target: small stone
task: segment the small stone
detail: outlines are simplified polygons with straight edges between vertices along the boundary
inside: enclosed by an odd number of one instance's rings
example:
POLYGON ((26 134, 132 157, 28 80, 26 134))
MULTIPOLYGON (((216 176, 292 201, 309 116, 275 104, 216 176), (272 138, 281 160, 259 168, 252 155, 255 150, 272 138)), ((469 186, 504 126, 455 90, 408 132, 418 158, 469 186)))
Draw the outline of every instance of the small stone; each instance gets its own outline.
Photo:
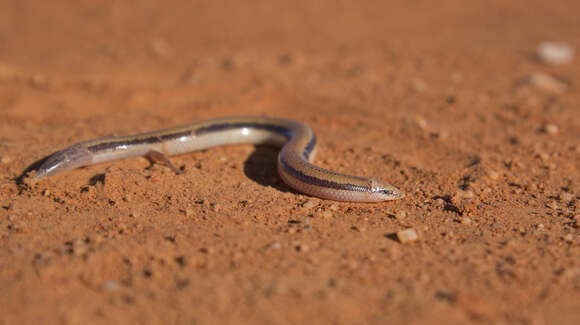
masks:
POLYGON ((548 133, 546 134, 554 135, 558 134, 559 130, 558 126, 554 124, 551 123, 546 125, 543 128, 544 132, 548 133))
POLYGON ((0 157, 0 163, 5 164, 7 164, 11 162, 11 158, 7 156, 4 156, 0 157))
POLYGON ((536 154, 536 157, 540 158, 543 161, 547 161, 549 159, 549 155, 547 153, 543 152, 540 152, 536 154))
POLYGON ((281 244, 278 242, 274 242, 269 245, 269 248, 273 250, 277 250, 281 249, 281 244))
POLYGON ((473 224, 472 223, 472 219, 468 217, 462 217, 460 220, 461 223, 467 225, 473 224))
POLYGON ((461 197, 464 199, 470 200, 474 198, 475 196, 473 192, 474 191, 468 190, 466 191, 461 191, 461 197))
POLYGON ((120 284, 118 282, 114 281, 106 281, 103 283, 103 287, 104 289, 114 291, 119 289, 120 288, 120 284))
POLYGON ((574 197, 571 193, 567 192, 561 192, 559 195, 559 199, 562 201, 567 202, 571 201, 574 197))
POLYGON ((351 230, 355 231, 360 232, 360 229, 356 226, 351 226, 351 230))
POLYGON ((536 183, 532 183, 526 186, 527 191, 528 190, 534 192, 538 191, 538 187, 536 183))
POLYGON ((416 241, 418 238, 418 236, 415 230, 411 228, 397 232, 396 234, 399 241, 404 244, 416 241))
POLYGON ((424 118, 420 118, 420 117, 416 119, 416 121, 417 125, 423 130, 427 129, 428 124, 426 120, 424 118))
POLYGON ((395 218, 398 220, 402 220, 406 218, 407 217, 407 213, 404 211, 400 210, 395 214, 395 218))
POLYGON ((554 93, 561 93, 567 90, 568 86, 563 82, 550 75, 543 73, 534 73, 529 77, 528 81, 530 85, 536 88, 547 92, 554 93))
POLYGON ((219 203, 210 203, 210 209, 214 212, 219 212, 221 207, 219 203))
POLYGON ((573 59, 574 55, 574 50, 570 44, 563 42, 557 42, 547 41, 539 44, 537 51, 538 58, 544 62, 550 64, 554 65, 558 65, 570 63, 573 59))
POLYGON ((307 209, 305 210, 309 210, 312 209, 315 205, 315 203, 313 201, 309 200, 307 201, 302 204, 302 208, 307 209))
POLYGON ((47 190, 43 190, 42 193, 43 196, 48 196, 52 193, 50 191, 46 189, 47 190))
POLYGON ((209 254, 213 253, 213 248, 209 247, 203 247, 199 249, 200 252, 204 254, 209 254))
POLYGON ((540 230, 544 230, 545 226, 544 225, 540 223, 541 224, 536 225, 536 229, 542 231, 540 230))
POLYGON ((445 205, 445 201, 441 198, 436 198, 434 202, 434 206, 438 208, 443 208, 445 205))
POLYGON ((332 212, 328 211, 324 211, 322 214, 323 217, 325 218, 329 218, 333 216, 332 212))
POLYGON ((301 252, 307 252, 309 251, 309 247, 307 245, 303 244, 299 244, 295 246, 296 251, 301 252))
POLYGON ((567 243, 571 243, 575 240, 574 239, 572 234, 568 234, 563 237, 564 241, 569 242, 567 243))
POLYGON ((333 204, 329 206, 329 209, 333 211, 337 211, 339 210, 339 206, 337 204, 333 204))
POLYGON ((488 175, 489 178, 493 180, 497 180, 499 178, 499 174, 497 172, 493 171, 488 171, 487 175, 488 175))
POLYGON ((558 209, 559 207, 557 202, 555 201, 550 201, 546 206, 551 209, 554 210, 558 209))

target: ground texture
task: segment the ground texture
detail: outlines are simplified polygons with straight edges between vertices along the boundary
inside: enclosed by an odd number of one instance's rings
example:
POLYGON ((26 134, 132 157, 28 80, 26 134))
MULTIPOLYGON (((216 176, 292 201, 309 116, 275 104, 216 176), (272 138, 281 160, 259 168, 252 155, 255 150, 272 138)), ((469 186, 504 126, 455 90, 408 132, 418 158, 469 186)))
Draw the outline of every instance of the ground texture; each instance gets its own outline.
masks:
POLYGON ((502 324, 579 324, 580 306, 580 60, 578 54, 569 64, 553 65, 539 61, 535 51, 542 41, 564 41, 580 50, 579 1, 219 1, 37 1, 7 0, 0 2, 0 289, 0 324, 40 323, 311 324, 447 324, 472 322, 502 324), (185 172, 177 176, 166 167, 137 158, 79 169, 33 183, 26 176, 40 159, 72 143, 96 137, 133 134, 232 114, 295 118, 315 128, 319 141, 317 164, 331 170, 386 179, 408 193, 403 200, 378 204, 338 203, 304 196, 289 189, 278 178, 275 167, 277 150, 246 145, 223 147, 176 157, 171 161, 185 172), (410 227, 418 233, 417 241, 401 244, 394 234, 410 227))

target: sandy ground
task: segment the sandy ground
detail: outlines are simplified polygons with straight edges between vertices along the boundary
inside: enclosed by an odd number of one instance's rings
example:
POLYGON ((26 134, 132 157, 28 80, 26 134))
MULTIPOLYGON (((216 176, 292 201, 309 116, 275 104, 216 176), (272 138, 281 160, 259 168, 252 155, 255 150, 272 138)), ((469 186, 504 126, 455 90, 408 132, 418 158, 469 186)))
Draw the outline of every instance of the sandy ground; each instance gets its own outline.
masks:
POLYGON ((428 1, 176 1, 41 1, 3 0, 0 6, 0 324, 158 323, 171 324, 396 324, 459 324, 468 322, 502 324, 579 324, 580 309, 580 56, 568 64, 552 65, 540 61, 534 53, 542 41, 563 41, 580 50, 580 1, 428 1), (139 158, 86 167, 33 183, 24 175, 50 153, 81 140, 114 135, 126 135, 229 115, 262 115, 297 119, 314 127, 320 143, 317 164, 329 169, 388 180, 408 193, 404 200, 378 204, 338 203, 297 194, 280 181, 275 171, 276 149, 244 145, 218 148, 176 157, 171 160, 185 172, 176 176, 167 167, 139 158), (393 234, 410 227, 418 233, 418 241, 402 244, 393 234))

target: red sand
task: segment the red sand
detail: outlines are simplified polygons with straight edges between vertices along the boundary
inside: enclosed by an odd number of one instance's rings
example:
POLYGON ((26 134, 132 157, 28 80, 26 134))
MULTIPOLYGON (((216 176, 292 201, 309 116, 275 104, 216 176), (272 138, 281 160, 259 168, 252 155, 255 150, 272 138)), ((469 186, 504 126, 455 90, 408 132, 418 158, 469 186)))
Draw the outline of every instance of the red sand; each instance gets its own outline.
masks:
POLYGON ((437 1, 390 2, 304 1, 192 1, 12 1, 0 3, 0 324, 43 323, 124 323, 367 324, 372 323, 457 324, 473 321, 498 324, 577 324, 580 318, 580 63, 578 55, 571 64, 548 66, 533 56, 540 41, 564 41, 580 50, 580 1, 437 1), (79 169, 35 183, 15 181, 29 166, 57 150, 81 140, 110 135, 126 135, 228 115, 263 115, 299 119, 315 128, 320 144, 317 163, 325 168, 388 180, 409 194, 404 200, 379 204, 334 203, 295 193, 282 184, 275 172, 276 149, 247 146, 222 147, 172 158, 186 173, 176 176, 168 168, 136 158, 79 169), (393 234, 410 227, 418 232, 418 241, 401 244, 393 234))

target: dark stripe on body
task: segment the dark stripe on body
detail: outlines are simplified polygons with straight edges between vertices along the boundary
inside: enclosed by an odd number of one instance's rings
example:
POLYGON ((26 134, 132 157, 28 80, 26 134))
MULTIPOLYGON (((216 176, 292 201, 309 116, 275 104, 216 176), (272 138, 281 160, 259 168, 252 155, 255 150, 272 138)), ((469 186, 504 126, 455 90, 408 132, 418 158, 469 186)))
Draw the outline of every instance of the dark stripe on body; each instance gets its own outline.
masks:
POLYGON ((317 178, 313 176, 307 175, 295 169, 288 164, 281 158, 280 161, 282 168, 288 172, 292 176, 302 181, 312 184, 323 187, 327 187, 339 190, 344 190, 360 192, 367 192, 370 190, 368 188, 363 186, 347 183, 339 183, 321 179, 317 178))
MULTIPOLYGON (((161 134, 157 136, 137 137, 133 139, 122 139, 106 141, 92 145, 87 148, 91 153, 99 152, 105 150, 117 150, 118 147, 149 144, 155 144, 180 138, 186 136, 192 136, 192 130, 187 130, 176 133, 161 134)), ((270 131, 280 135, 289 140, 291 139, 292 131, 285 127, 274 125, 249 122, 241 122, 237 123, 227 123, 213 124, 195 129, 194 132, 195 136, 200 136, 216 132, 237 129, 246 128, 270 131)), ((316 144, 316 139, 314 136, 307 145, 303 154, 307 159, 316 144)))
POLYGON ((87 149, 91 152, 98 152, 104 150, 117 150, 117 147, 126 146, 146 144, 155 144, 161 142, 161 138, 158 136, 148 136, 150 137, 132 139, 130 140, 113 140, 100 143, 90 146, 87 149))
POLYGON ((313 150, 316 145, 316 140, 317 142, 316 135, 313 134, 313 135, 308 143, 305 148, 303 155, 305 159, 309 159, 309 157, 313 150))
POLYGON ((184 137, 191 137, 192 132, 191 130, 188 130, 177 133, 172 133, 160 135, 161 140, 166 141, 172 140, 184 137))

